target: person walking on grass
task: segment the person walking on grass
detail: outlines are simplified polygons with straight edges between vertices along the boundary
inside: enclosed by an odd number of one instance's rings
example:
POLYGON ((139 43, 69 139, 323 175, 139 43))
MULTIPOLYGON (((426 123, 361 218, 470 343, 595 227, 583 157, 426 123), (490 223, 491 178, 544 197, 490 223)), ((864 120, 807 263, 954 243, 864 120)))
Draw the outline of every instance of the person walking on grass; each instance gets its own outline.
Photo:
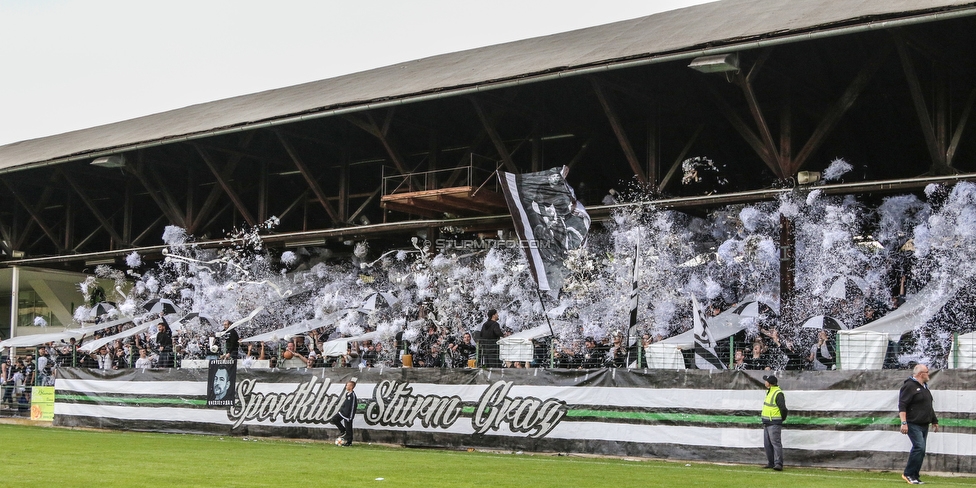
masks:
POLYGON ((352 427, 358 401, 354 390, 356 383, 356 378, 352 378, 346 383, 343 395, 343 402, 339 410, 330 420, 340 432, 342 441, 341 445, 345 447, 352 445, 353 435, 353 429, 352 427))
POLYGON ((930 424, 934 432, 938 432, 939 427, 938 420, 933 407, 933 397, 928 387, 929 371, 926 365, 917 365, 913 370, 913 376, 904 381, 899 393, 898 405, 901 424, 900 430, 902 434, 907 434, 912 444, 907 464, 901 477, 909 484, 924 484, 920 479, 920 471, 925 455, 927 436, 930 424))

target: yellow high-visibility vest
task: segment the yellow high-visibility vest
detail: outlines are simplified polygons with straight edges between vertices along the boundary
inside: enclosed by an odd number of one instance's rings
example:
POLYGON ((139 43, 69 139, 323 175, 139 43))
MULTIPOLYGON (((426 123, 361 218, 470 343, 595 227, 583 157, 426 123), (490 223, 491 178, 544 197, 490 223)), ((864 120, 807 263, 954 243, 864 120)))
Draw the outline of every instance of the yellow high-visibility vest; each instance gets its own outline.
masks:
POLYGON ((782 420, 782 415, 778 406, 776 405, 775 400, 777 394, 782 394, 782 390, 777 386, 771 385, 766 395, 761 413, 762 419, 771 421, 776 420, 782 420))

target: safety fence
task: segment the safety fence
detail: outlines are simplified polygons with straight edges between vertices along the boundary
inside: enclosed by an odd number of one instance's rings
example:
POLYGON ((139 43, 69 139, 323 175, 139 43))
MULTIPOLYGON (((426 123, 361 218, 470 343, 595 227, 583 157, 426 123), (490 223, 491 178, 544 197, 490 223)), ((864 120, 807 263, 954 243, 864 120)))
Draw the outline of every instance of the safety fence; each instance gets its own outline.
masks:
POLYGON ((32 386, 25 386, 6 385, 0 387, 0 417, 29 417, 32 394, 32 386))

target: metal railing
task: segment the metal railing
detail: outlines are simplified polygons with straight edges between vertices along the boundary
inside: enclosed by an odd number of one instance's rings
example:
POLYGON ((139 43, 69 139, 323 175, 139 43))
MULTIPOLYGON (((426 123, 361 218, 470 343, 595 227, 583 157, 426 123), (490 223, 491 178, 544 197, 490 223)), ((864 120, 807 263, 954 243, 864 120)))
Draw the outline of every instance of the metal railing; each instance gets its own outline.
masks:
POLYGON ((387 174, 388 167, 384 166, 382 173, 382 195, 385 196, 403 193, 434 190, 442 188, 463 187, 475 187, 475 193, 484 189, 499 192, 497 179, 494 172, 476 167, 474 161, 475 155, 471 154, 469 165, 459 167, 404 174, 387 174))
POLYGON ((32 387, 28 385, 14 386, 16 385, 5 385, 0 387, 0 417, 22 417, 29 418, 31 401, 32 387))

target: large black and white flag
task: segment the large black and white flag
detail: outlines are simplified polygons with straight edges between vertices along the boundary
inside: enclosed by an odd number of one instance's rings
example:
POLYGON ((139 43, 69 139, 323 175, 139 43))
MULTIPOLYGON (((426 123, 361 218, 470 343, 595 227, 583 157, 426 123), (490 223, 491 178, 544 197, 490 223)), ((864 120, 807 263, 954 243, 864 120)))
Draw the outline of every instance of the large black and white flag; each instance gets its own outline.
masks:
POLYGON ((563 166, 536 173, 516 174, 498 171, 497 175, 513 219, 516 231, 529 261, 532 274, 541 291, 560 290, 565 270, 566 252, 581 247, 585 242, 590 223, 590 219, 582 204, 576 199, 574 191, 565 180, 569 167, 563 166))
POLYGON ((639 350, 636 346, 638 339, 637 325, 638 319, 638 291, 640 258, 640 235, 638 227, 637 232, 637 241, 635 245, 633 276, 633 284, 630 297, 630 317, 626 340, 627 350, 627 364, 631 367, 631 357, 637 355, 639 350))
POLYGON ((627 346, 631 347, 635 345, 637 341, 638 304, 638 290, 640 262, 640 234, 638 227, 637 232, 637 240, 635 247, 633 274, 633 284, 630 299, 630 318, 627 339, 627 346))
POLYGON ((695 360, 695 364, 698 369, 727 369, 727 365, 719 358, 715 350, 716 341, 713 338, 709 329, 702 309, 694 296, 692 295, 694 324, 695 360))

